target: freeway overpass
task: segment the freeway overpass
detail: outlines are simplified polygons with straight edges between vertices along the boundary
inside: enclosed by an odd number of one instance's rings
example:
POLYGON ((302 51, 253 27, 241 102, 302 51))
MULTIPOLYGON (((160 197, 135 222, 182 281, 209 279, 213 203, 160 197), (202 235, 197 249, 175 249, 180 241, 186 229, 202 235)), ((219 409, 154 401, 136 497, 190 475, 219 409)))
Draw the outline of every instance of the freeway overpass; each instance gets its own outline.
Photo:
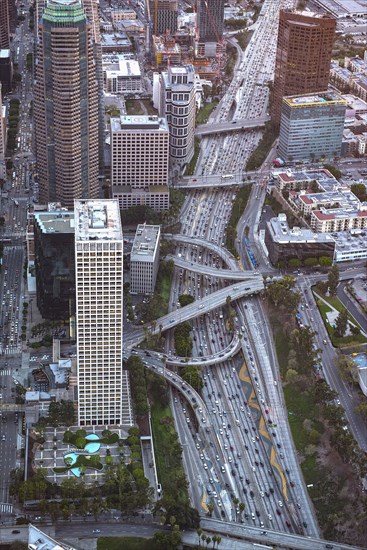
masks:
POLYGON ((270 116, 266 116, 253 119, 240 119, 236 121, 225 122, 211 123, 196 126, 195 135, 200 136, 205 136, 213 134, 229 132, 251 130, 257 128, 261 128, 265 126, 266 122, 270 120, 270 116))
POLYGON ((180 309, 170 313, 158 319, 153 327, 151 327, 151 333, 156 334, 160 332, 174 327, 183 322, 202 315, 225 304, 229 296, 232 302, 245 296, 249 296, 259 292, 264 288, 263 280, 260 275, 258 278, 228 286, 215 292, 180 309))
MULTIPOLYGON (((309 550, 325 550, 325 548, 331 548, 334 550, 358 550, 358 547, 332 541, 328 541, 312 537, 299 535, 266 529, 266 530, 246 525, 236 524, 232 522, 227 522, 205 517, 201 517, 200 527, 206 532, 218 533, 227 538, 228 537, 234 540, 239 539, 252 540, 262 544, 267 548, 309 550)), ((184 536, 182 541, 185 542, 184 536)))
POLYGON ((164 238, 168 240, 172 240, 178 242, 193 245, 200 246, 209 250, 217 255, 228 265, 231 270, 238 271, 238 265, 237 261, 231 253, 227 249, 209 241, 198 237, 191 237, 186 235, 174 234, 165 234, 164 238))
POLYGON ((180 267, 190 271, 213 277, 232 280, 247 280, 255 278, 258 278, 259 274, 258 272, 250 271, 237 271, 229 269, 222 269, 216 268, 195 262, 191 262, 173 255, 168 255, 167 258, 169 260, 173 260, 176 266, 176 267, 180 267))
MULTIPOLYGON (((173 328, 181 323, 202 315, 225 304, 228 297, 233 301, 246 296, 250 296, 263 290, 264 286, 262 276, 243 282, 238 282, 237 284, 228 286, 213 293, 182 308, 168 314, 156 320, 149 328, 150 334, 157 334, 166 330, 173 328)), ((125 343, 125 350, 129 351, 139 343, 144 340, 145 336, 144 331, 140 330, 130 334, 125 343)))

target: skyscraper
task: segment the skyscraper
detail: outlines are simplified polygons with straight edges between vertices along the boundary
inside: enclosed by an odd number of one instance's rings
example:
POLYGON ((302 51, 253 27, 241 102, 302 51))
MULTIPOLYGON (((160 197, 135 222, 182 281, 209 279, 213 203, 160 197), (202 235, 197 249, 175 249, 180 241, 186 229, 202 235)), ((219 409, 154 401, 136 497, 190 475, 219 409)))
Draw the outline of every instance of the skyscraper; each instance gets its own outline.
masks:
POLYGON ((57 211, 33 213, 34 241, 37 294, 37 306, 43 318, 47 319, 68 320, 75 312, 75 273, 74 218, 73 213, 59 210, 57 211))
POLYGON ((329 78, 331 55, 336 23, 335 19, 328 15, 296 10, 280 10, 275 69, 273 106, 272 104, 272 116, 275 123, 279 125, 283 97, 288 96, 323 91, 327 89, 329 78))
POLYGON ((127 394, 127 379, 124 375, 122 367, 123 323, 123 237, 118 202, 114 200, 76 200, 74 212, 75 220, 76 309, 78 378, 78 422, 80 426, 95 425, 116 425, 123 423, 123 402, 127 394))
POLYGON ((195 73, 193 65, 190 64, 179 67, 174 67, 170 66, 167 71, 161 73, 159 83, 159 114, 167 119, 170 136, 170 167, 174 170, 181 170, 192 158, 194 151, 195 107, 195 73))
POLYGON ((35 93, 35 124, 36 152, 40 191, 40 202, 60 201, 63 206, 73 207, 74 198, 98 198, 98 89, 93 51, 93 24, 88 22, 83 5, 79 0, 47 0, 39 24, 34 93, 35 93))
POLYGON ((199 35, 199 49, 201 49, 203 54, 211 55, 215 56, 217 44, 221 41, 223 33, 224 21, 224 8, 225 0, 197 0, 197 24, 199 35))
POLYGON ((152 23, 153 35, 159 35, 164 34, 168 31, 172 36, 177 29, 178 23, 177 19, 178 17, 178 0, 150 0, 149 6, 152 23))
POLYGON ((9 35, 10 31, 9 26, 9 0, 0 0, 0 49, 8 49, 10 46, 10 40, 9 35))
POLYGON ((143 205, 149 206, 158 211, 169 208, 169 190, 168 186, 169 164, 169 132, 167 122, 163 117, 141 115, 143 116, 122 116, 118 118, 111 118, 111 177, 113 197, 118 198, 121 210, 132 206, 143 205))

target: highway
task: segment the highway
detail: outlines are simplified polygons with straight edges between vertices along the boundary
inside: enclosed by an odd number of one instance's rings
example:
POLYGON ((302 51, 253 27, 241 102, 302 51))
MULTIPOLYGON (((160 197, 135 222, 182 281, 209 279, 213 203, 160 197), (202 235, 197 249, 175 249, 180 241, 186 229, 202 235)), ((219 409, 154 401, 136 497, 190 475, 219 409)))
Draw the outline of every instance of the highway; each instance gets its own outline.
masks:
POLYGON ((260 128, 264 126, 266 122, 270 120, 270 116, 265 116, 254 119, 242 119, 225 123, 218 123, 198 125, 195 130, 195 134, 199 136, 204 136, 212 134, 226 133, 231 132, 239 132, 249 130, 249 129, 260 128))
MULTIPOLYGON (((216 241, 217 239, 213 237, 209 240, 195 235, 192 236, 187 234, 181 235, 177 234, 173 235, 169 234, 165 234, 165 239, 175 241, 180 243, 189 244, 194 248, 204 248, 212 252, 224 261, 229 268, 234 271, 238 270, 238 264, 236 260, 230 252, 223 248, 224 244, 220 246, 216 241)), ((193 221, 193 217, 189 215, 186 216, 185 209, 181 215, 186 218, 184 231, 190 227, 190 222, 193 221)), ((202 228, 205 237, 205 227, 206 221, 205 214, 200 224, 200 229, 202 228)), ((213 232, 214 229, 212 225, 209 232, 209 236, 213 232)), ((179 259, 183 254, 179 250, 178 255, 179 259)), ((197 255, 200 261, 200 249, 197 255)), ((218 222, 213 222, 213 225, 218 224, 218 222)), ((195 256, 195 251, 193 250, 193 256, 195 256)), ((197 230, 195 234, 199 234, 197 230)), ((217 265, 217 261, 215 264, 212 265, 217 265)))
MULTIPOLYGON (((243 333, 242 352, 216 366, 202 368, 204 387, 203 396, 215 427, 216 437, 200 432, 196 446, 198 455, 194 458, 192 448, 184 457, 190 483, 190 493, 193 503, 201 502, 201 510, 206 513, 209 503, 213 505, 213 516, 228 521, 312 536, 318 536, 318 529, 313 510, 303 483, 288 427, 285 411, 268 386, 273 383, 273 390, 281 393, 279 386, 274 386, 278 379, 276 360, 270 343, 264 345, 265 333, 255 338, 250 330, 251 319, 241 314, 255 298, 236 300, 242 307, 235 307, 234 331, 243 333), (273 375, 270 380, 261 373, 265 360, 258 360, 265 354, 273 375), (234 504, 235 497, 244 507, 234 504), (276 421, 269 417, 274 413, 276 421)), ((257 132, 247 132, 246 135, 217 136, 203 140, 196 172, 191 181, 202 178, 215 185, 215 177, 219 187, 195 190, 186 198, 181 215, 181 236, 171 236, 177 241, 176 258, 185 263, 175 268, 170 299, 171 314, 180 322, 187 307, 181 309, 177 305, 177 296, 186 293, 192 295, 198 304, 208 299, 214 304, 219 292, 228 295, 230 287, 225 288, 226 281, 216 274, 203 272, 202 266, 221 271, 227 266, 234 271, 239 271, 237 260, 226 252, 224 238, 234 197, 231 187, 219 185, 218 174, 222 174, 222 182, 238 180, 245 162, 260 136, 257 132)), ((224 123, 241 118, 255 118, 266 111, 267 93, 262 89, 258 101, 250 101, 261 71, 265 79, 271 76, 277 20, 276 13, 280 3, 264 1, 263 13, 261 37, 254 34, 252 48, 246 50, 243 61, 239 60, 233 86, 234 94, 229 90, 212 116, 210 123, 224 123), (254 45, 262 43, 262 37, 265 41, 264 51, 254 45)), ((202 358, 228 346, 228 317, 217 308, 198 316, 198 309, 193 320, 193 358, 202 358)), ((173 395, 172 403, 182 445, 195 436, 182 418, 186 404, 173 395)), ((165 352, 168 358, 174 355, 172 331, 167 331, 165 352)), ((260 200, 256 200, 253 224, 259 215, 260 200)), ((262 185, 264 174, 255 179, 262 185)), ((256 308, 248 314, 254 315, 257 323, 256 308)))
POLYGON ((218 268, 213 268, 202 263, 197 262, 193 263, 173 255, 168 255, 165 260, 173 260, 176 266, 181 268, 188 269, 195 272, 203 275, 226 279, 233 280, 246 280, 256 278, 258 278, 258 274, 253 271, 243 271, 225 270, 218 268))

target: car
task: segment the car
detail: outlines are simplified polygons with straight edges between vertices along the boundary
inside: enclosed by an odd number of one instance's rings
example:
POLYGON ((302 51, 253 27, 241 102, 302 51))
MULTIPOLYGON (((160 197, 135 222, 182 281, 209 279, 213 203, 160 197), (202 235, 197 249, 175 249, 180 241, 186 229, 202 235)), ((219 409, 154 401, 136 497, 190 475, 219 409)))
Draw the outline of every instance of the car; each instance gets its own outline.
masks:
POLYGON ((93 529, 93 533, 97 534, 101 532, 100 529, 93 529))

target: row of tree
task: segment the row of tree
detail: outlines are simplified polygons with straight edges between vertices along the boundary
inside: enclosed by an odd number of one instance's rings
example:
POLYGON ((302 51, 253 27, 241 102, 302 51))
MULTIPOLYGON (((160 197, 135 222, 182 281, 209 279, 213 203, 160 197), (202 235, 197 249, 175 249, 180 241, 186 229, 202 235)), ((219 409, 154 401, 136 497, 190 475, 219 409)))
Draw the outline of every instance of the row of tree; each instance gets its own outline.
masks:
POLYGON ((135 412, 137 416, 142 416, 148 413, 149 410, 147 393, 145 375, 145 368, 140 358, 133 355, 131 355, 127 361, 126 365, 130 375, 131 389, 135 408, 135 412))
POLYGON ((190 357, 192 353, 192 339, 190 335, 192 328, 190 322, 186 321, 177 326, 174 330, 174 343, 177 356, 186 357, 190 357))

